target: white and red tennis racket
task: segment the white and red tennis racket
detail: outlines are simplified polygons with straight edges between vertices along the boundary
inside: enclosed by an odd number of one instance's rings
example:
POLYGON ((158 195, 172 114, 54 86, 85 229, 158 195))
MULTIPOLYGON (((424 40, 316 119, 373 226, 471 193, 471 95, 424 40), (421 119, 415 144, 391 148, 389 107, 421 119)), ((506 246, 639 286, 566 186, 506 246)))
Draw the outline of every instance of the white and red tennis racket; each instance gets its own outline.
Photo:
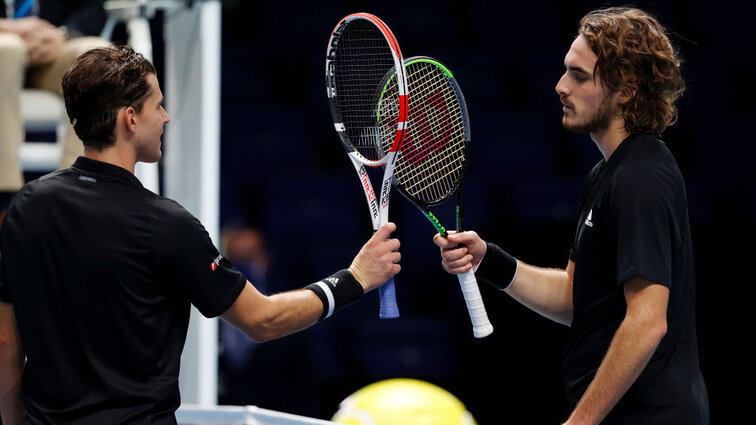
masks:
MULTIPOLYGON (((356 13, 345 17, 335 27, 328 43, 326 63, 326 88, 335 128, 359 177, 370 211, 374 232, 388 221, 389 196, 397 151, 404 137, 407 114, 407 86, 401 51, 393 34, 387 25, 376 16, 366 13, 356 13), (385 166, 378 200, 365 167, 385 166)), ((394 318, 399 316, 393 277, 379 289, 381 318, 394 318)))

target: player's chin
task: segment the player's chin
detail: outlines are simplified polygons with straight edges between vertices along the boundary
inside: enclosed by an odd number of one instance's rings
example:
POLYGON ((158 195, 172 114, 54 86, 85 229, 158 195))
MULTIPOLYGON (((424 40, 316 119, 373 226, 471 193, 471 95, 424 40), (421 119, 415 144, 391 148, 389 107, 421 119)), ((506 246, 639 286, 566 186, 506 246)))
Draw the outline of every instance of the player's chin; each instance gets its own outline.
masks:
POLYGON ((142 156, 139 160, 140 162, 149 163, 154 163, 159 161, 162 157, 162 151, 158 148, 155 152, 150 152, 142 156))
POLYGON ((562 124, 565 129, 571 132, 582 133, 586 132, 586 126, 580 123, 577 123, 573 120, 568 119, 565 115, 562 119, 562 124))

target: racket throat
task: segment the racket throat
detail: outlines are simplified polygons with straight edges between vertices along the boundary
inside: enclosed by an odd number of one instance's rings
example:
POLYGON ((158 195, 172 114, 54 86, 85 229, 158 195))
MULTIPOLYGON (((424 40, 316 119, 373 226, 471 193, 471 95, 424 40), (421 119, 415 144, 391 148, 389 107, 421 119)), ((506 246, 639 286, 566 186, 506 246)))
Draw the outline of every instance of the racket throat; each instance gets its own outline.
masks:
POLYGON ((444 226, 442 226, 438 219, 430 212, 423 211, 424 214, 442 237, 446 238, 448 235, 448 233, 444 226))

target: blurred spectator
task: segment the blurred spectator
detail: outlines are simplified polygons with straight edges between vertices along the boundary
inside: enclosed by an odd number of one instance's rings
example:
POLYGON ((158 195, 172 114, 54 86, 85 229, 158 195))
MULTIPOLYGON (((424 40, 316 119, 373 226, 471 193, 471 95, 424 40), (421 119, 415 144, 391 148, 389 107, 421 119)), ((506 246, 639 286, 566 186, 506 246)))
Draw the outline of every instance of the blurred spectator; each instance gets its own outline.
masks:
MULTIPOLYGON (((264 238, 261 232, 255 229, 247 227, 234 227, 223 230, 221 234, 221 250, 229 261, 260 291, 264 293, 270 293, 266 283, 266 277, 269 265, 269 258, 266 250, 264 238)), ((220 384, 219 393, 220 397, 234 395, 243 397, 239 392, 245 385, 247 373, 253 353, 258 344, 243 333, 225 321, 220 321, 219 335, 220 341, 219 377, 220 384)))
MULTIPOLYGON (((0 10, 0 211, 4 210, 15 192, 23 186, 23 173, 19 161, 19 148, 24 136, 22 118, 20 114, 20 95, 23 88, 37 88, 60 94, 61 78, 76 57, 90 48, 106 45, 108 41, 95 37, 102 29, 106 18, 102 0, 4 0, 0 10)), ((83 147, 69 123, 66 133, 64 149, 60 167, 68 167, 83 151, 83 147)))

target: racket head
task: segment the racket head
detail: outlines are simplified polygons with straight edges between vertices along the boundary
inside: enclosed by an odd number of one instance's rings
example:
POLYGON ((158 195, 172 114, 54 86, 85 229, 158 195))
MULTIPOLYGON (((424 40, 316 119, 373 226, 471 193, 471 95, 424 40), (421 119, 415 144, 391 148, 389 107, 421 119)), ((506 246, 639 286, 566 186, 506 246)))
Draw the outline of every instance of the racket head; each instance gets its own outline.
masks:
POLYGON ((405 60, 405 70, 407 75, 409 104, 406 134, 397 154, 393 178, 394 185, 400 193, 425 212, 431 207, 446 201, 456 193, 460 194, 469 163, 469 145, 471 138, 470 122, 465 99, 460 87, 449 68, 436 59, 423 56, 416 56, 405 60))
POLYGON ((407 113, 407 84, 401 51, 395 37, 388 26, 376 16, 366 13, 355 13, 343 18, 334 28, 328 44, 326 62, 326 89, 335 128, 345 149, 365 165, 375 167, 385 163, 388 152, 396 152, 404 137, 407 113), (392 69, 396 75, 390 84, 390 90, 386 90, 385 77, 392 69), (382 113, 377 112, 379 103, 383 105, 382 113))

